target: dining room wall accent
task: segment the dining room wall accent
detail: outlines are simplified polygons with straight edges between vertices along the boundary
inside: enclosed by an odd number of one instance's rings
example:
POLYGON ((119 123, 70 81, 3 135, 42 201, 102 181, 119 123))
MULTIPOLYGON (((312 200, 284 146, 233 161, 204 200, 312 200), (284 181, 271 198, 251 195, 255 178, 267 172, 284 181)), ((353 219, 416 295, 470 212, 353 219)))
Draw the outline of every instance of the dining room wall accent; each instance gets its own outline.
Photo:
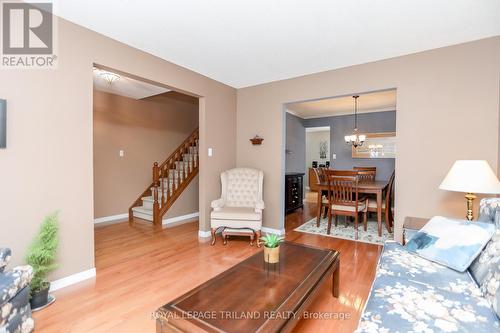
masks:
MULTIPOLYGON (((353 119, 353 115, 342 115, 337 116, 317 118, 302 119, 302 123, 305 128, 323 126, 330 126, 330 162, 333 168, 338 169, 352 169, 353 166, 373 166, 377 167, 377 179, 385 180, 389 179, 395 167, 395 158, 376 159, 372 158, 352 158, 352 146, 345 144, 344 137, 349 130, 352 130, 353 119), (332 159, 332 154, 336 154, 336 159, 332 159)), ((396 111, 387 111, 385 112, 375 112, 358 114, 358 126, 361 133, 373 133, 396 132, 396 111)))
POLYGON ((367 137, 363 145, 356 147, 352 146, 352 158, 367 158, 371 159, 390 158, 396 158, 396 132, 385 132, 383 133, 362 133, 367 137))

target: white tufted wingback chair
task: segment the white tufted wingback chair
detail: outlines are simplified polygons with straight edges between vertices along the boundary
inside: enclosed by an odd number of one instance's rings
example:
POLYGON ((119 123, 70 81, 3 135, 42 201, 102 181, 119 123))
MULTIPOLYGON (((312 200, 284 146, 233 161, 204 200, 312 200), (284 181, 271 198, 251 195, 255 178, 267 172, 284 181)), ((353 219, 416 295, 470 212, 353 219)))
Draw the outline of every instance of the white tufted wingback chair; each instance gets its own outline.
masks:
POLYGON ((211 202, 212 209, 211 216, 212 245, 215 244, 215 237, 217 229, 224 227, 235 229, 252 229, 260 239, 262 223, 262 211, 264 208, 264 203, 262 199, 263 191, 263 172, 252 168, 234 168, 221 173, 221 179, 222 189, 221 198, 211 202))

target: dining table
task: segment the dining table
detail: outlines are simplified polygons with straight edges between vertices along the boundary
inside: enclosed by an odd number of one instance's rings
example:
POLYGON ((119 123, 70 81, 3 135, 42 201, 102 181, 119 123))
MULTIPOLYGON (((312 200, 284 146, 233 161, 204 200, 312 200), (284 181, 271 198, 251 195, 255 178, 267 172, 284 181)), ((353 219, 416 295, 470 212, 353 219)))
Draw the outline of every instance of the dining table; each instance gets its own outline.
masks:
MULTIPOLYGON (((382 234, 382 205, 383 195, 389 184, 389 180, 363 180, 358 182, 357 187, 358 193, 363 194, 371 194, 375 195, 376 199, 377 207, 377 212, 378 234, 380 237, 382 234)), ((321 215, 322 195, 323 191, 328 191, 328 181, 321 181, 317 183, 318 192, 317 207, 317 224, 319 227, 321 215)), ((385 219, 385 224, 388 231, 391 232, 391 227, 388 218, 385 219)))

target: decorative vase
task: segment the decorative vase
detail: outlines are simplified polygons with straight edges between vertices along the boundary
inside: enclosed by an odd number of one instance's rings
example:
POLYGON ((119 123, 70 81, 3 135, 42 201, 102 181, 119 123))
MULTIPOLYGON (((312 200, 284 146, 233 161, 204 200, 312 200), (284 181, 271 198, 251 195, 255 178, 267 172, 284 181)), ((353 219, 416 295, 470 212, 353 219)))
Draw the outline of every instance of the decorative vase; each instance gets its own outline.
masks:
POLYGON ((278 263, 279 261, 279 246, 274 248, 269 248, 264 246, 264 261, 268 263, 278 263))

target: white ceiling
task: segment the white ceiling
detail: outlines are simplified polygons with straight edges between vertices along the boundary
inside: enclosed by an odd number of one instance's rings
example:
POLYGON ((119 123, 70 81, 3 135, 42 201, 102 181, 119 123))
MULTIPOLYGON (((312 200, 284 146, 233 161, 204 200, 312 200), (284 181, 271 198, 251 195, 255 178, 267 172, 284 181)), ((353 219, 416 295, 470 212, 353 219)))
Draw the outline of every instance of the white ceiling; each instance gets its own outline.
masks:
POLYGON ((137 80, 119 74, 119 79, 109 84, 100 74, 100 73, 109 71, 102 71, 99 69, 95 68, 93 72, 93 83, 94 89, 110 93, 135 99, 141 99, 170 91, 168 89, 137 80))
POLYGON ((483 38, 500 34, 500 0, 311 0, 307 1, 291 0, 185 0, 181 1, 149 0, 62 0, 56 2, 55 14, 98 32, 229 85, 238 88, 402 55, 483 38))
MULTIPOLYGON (((287 111, 295 115, 305 119, 332 116, 336 116, 354 113, 354 100, 352 96, 343 96, 341 97, 329 98, 311 101, 291 103, 287 105, 287 111)), ((358 113, 392 111, 396 110, 396 89, 383 91, 373 92, 363 94, 359 94, 358 103, 358 113)))

